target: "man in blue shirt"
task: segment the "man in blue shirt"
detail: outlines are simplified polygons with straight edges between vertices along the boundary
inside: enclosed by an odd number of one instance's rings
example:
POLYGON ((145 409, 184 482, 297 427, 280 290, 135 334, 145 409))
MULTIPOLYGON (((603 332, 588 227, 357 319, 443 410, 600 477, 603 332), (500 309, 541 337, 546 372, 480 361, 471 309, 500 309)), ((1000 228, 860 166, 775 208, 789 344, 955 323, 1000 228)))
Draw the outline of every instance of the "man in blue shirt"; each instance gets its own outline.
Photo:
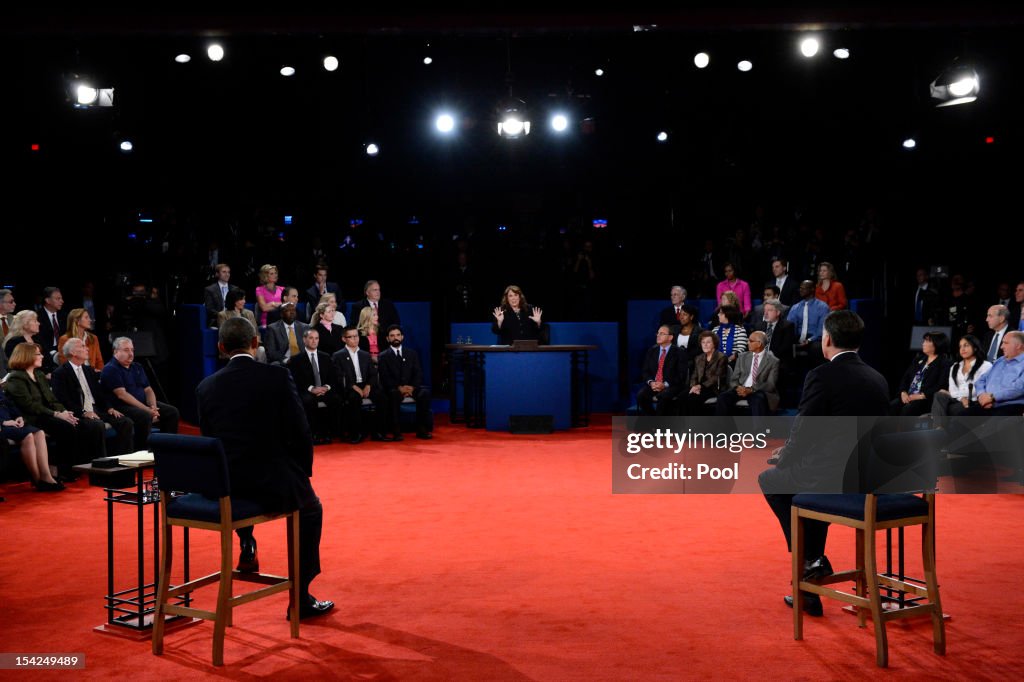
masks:
POLYGON ((1024 332, 1010 331, 1004 334, 1001 345, 1003 356, 996 360, 991 370, 976 380, 975 389, 978 396, 977 404, 970 407, 967 415, 996 415, 1021 416, 1024 412, 1024 342, 1024 332))
POLYGON ((132 339, 125 337, 119 337, 113 341, 113 355, 115 361, 105 365, 100 378, 101 385, 107 391, 113 406, 131 419, 134 425, 134 447, 136 451, 145 449, 153 423, 158 423, 162 433, 178 433, 179 411, 171 405, 157 401, 155 393, 151 387, 143 367, 133 362, 134 358, 134 347, 132 339))

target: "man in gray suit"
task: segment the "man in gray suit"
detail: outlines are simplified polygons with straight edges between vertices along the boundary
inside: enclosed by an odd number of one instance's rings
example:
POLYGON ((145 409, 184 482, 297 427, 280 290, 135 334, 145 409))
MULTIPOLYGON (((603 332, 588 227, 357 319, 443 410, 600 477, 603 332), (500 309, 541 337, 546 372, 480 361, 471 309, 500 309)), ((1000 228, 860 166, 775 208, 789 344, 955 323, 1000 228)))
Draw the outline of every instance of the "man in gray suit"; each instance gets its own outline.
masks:
POLYGON ((301 353, 303 334, 308 327, 306 323, 296 320, 297 312, 295 304, 289 302, 282 304, 280 308, 280 319, 266 327, 263 339, 267 357, 267 362, 271 364, 283 365, 293 356, 301 353))
POLYGON ((766 336, 763 332, 757 331, 751 334, 748 340, 748 352, 739 355, 731 380, 730 388, 717 396, 716 411, 717 416, 727 416, 735 413, 738 400, 747 400, 752 415, 756 417, 766 415, 778 408, 779 398, 777 387, 779 371, 779 361, 772 352, 766 349, 766 336))

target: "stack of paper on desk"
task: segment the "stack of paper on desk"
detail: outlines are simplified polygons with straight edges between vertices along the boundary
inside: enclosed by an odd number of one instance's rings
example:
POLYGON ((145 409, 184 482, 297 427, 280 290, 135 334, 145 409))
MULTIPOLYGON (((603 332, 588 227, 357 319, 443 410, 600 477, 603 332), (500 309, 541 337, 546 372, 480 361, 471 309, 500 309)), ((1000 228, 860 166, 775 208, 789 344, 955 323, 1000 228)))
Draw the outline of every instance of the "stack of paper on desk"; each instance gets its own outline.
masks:
POLYGON ((133 453, 122 455, 118 458, 118 463, 123 466, 141 466, 154 463, 154 454, 150 451, 141 450, 133 453))

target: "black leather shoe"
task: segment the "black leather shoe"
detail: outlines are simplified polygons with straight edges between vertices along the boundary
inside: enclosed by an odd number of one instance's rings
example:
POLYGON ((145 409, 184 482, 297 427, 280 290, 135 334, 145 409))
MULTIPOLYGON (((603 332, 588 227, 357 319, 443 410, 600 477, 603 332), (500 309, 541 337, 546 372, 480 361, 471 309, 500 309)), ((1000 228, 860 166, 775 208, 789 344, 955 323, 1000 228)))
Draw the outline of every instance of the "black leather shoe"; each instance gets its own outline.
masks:
POLYGON ((37 491, 44 492, 53 492, 65 490, 65 486, 58 480, 54 482, 48 482, 39 480, 33 482, 33 485, 37 491))
POLYGON ((371 440, 381 442, 391 442, 393 439, 378 432, 371 434, 371 440))
POLYGON ((325 600, 321 601, 310 595, 302 600, 299 611, 299 615, 300 619, 304 619, 317 616, 324 615, 333 609, 335 605, 333 601, 325 600))
POLYGON ((814 561, 805 563, 804 569, 803 580, 808 581, 817 580, 833 574, 833 569, 829 561, 826 556, 823 555, 814 561))
MULTIPOLYGON (((823 616, 823 608, 821 600, 818 595, 810 594, 805 594, 802 599, 804 612, 811 616, 818 617, 823 616)), ((791 608, 793 607, 793 597, 787 594, 784 598, 784 602, 791 608)))
POLYGON ((404 435, 400 432, 396 432, 393 437, 392 440, 396 442, 403 441, 404 439, 404 435))
POLYGON ((249 539, 244 539, 240 541, 240 552, 238 564, 236 570, 243 572, 249 572, 254 573, 259 572, 259 565, 256 542, 254 538, 249 539))
POLYGON ((418 439, 422 439, 427 440, 432 439, 432 433, 428 432, 423 432, 421 433, 417 433, 416 436, 418 439))

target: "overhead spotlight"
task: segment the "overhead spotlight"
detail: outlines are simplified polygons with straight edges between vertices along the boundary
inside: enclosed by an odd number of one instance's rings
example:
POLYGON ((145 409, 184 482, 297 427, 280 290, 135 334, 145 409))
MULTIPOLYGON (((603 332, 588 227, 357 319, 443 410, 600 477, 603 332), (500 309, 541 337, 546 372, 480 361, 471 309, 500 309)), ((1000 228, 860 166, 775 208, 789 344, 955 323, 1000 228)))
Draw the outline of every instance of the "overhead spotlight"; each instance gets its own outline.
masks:
POLYGON ((133 143, 129 140, 122 140, 119 145, 120 150, 125 153, 129 153, 133 151, 133 143))
POLYGON ((215 43, 208 46, 207 51, 207 56, 211 61, 218 62, 224 58, 225 52, 223 48, 220 44, 215 43))
POLYGON ((569 121, 567 116, 563 114, 556 114, 551 117, 551 128, 555 131, 560 133, 566 131, 568 127, 569 121))
POLYGON ((910 150, 916 148, 917 144, 915 138, 906 138, 902 143, 903 148, 910 150))
POLYGON ((175 62, 181 64, 189 63, 191 60, 190 54, 182 53, 177 55, 174 59, 175 62))
POLYGON ((455 121, 452 115, 444 113, 437 116, 435 123, 436 129, 443 134, 451 134, 455 126, 455 121))
POLYGON ((694 64, 696 68, 701 69, 705 68, 709 65, 710 59, 709 55, 704 52, 699 52, 694 57, 694 64))
POLYGON ((838 48, 833 51, 834 57, 838 59, 844 60, 850 58, 850 53, 849 49, 845 48, 838 48))
POLYGON ((85 85, 79 85, 76 91, 77 95, 77 102, 79 105, 88 106, 95 104, 98 99, 99 91, 95 88, 85 85))
POLYGON ((323 58, 323 67, 326 71, 330 72, 334 72, 338 69, 340 64, 338 58, 334 56, 329 55, 323 58))
POLYGON ((433 63, 433 61, 432 57, 428 56, 427 56, 423 58, 423 64, 425 65, 429 65, 433 63))
POLYGON ((800 50, 803 56, 807 58, 815 56, 818 52, 820 47, 820 43, 818 39, 813 37, 808 37, 801 41, 800 46, 800 50))
POLYGON ((114 88, 96 88, 86 83, 77 82, 72 85, 72 101, 75 108, 82 109, 96 107, 112 107, 114 98, 114 88))
POLYGON ((661 131, 657 134, 656 138, 659 143, 664 143, 668 141, 669 137, 668 133, 665 131, 661 131))
POLYGON ((289 77, 293 76, 296 72, 295 68, 291 66, 283 66, 280 70, 280 74, 285 77, 289 77))
POLYGON ((937 107, 944 107, 973 102, 977 99, 980 89, 980 82, 977 72, 971 67, 964 65, 954 65, 938 76, 930 85, 931 98, 939 100, 937 107))
POLYGON ((753 66, 751 61, 747 60, 743 60, 739 62, 738 61, 737 66, 738 70, 742 72, 748 72, 752 70, 753 66))
POLYGON ((511 139, 518 138, 529 134, 531 125, 524 101, 513 98, 507 98, 498 106, 498 118, 497 131, 500 136, 511 139))
POLYGON ((378 145, 372 142, 365 145, 365 151, 367 155, 372 157, 378 155, 380 150, 378 145))
POLYGON ((604 75, 605 71, 601 68, 597 68, 594 72, 596 76, 600 77, 604 75))

